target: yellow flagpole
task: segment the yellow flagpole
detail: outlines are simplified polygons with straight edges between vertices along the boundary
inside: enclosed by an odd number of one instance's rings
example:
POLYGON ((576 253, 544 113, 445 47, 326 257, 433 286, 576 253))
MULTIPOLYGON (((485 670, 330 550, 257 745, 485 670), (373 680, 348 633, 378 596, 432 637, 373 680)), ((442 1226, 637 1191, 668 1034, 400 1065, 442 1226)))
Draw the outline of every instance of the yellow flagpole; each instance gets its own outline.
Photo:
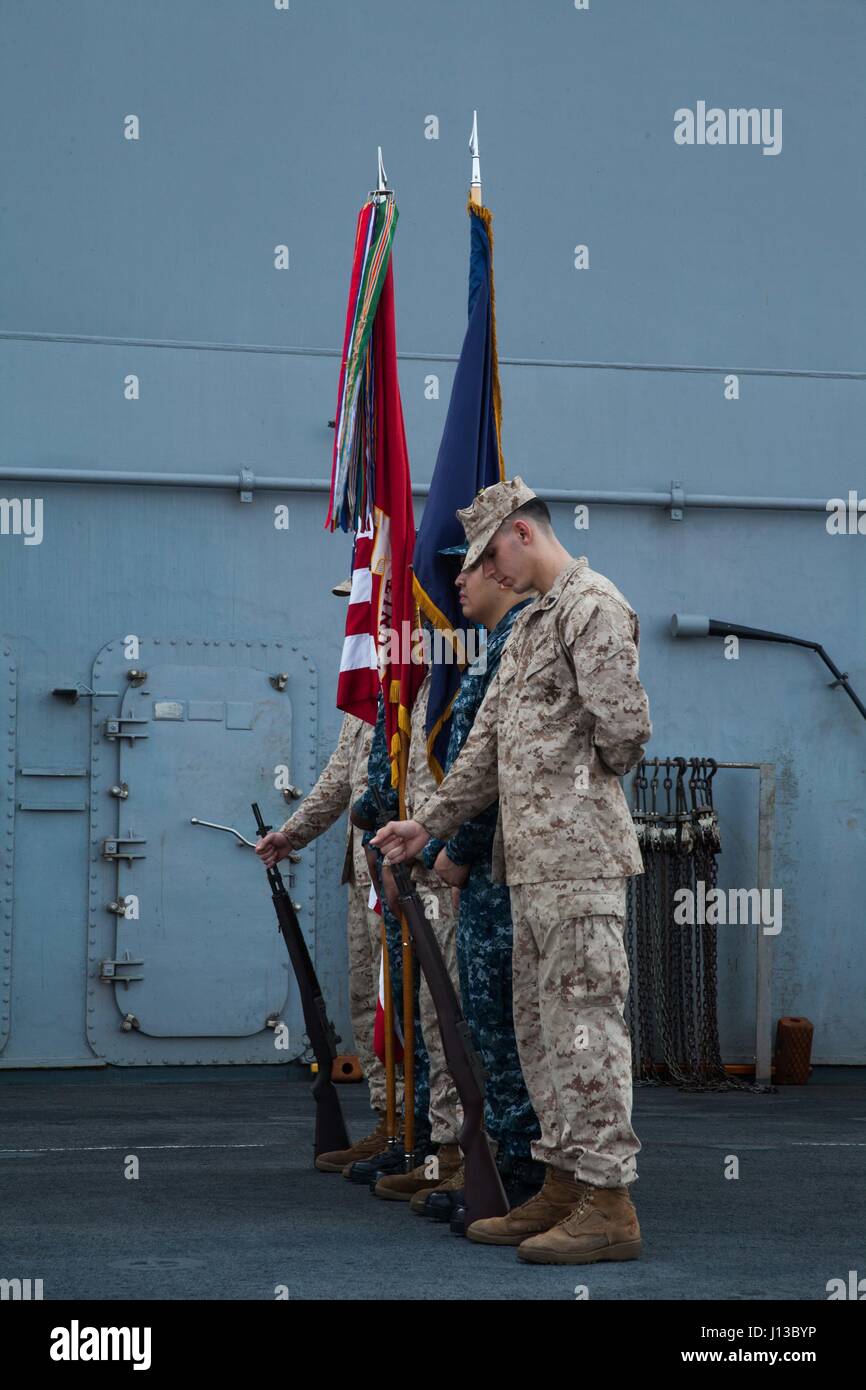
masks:
POLYGON ((382 948, 383 992, 385 1072, 386 1088, 386 1132, 389 1145, 397 1139, 396 1100, 396 1079, 394 1049, 394 1033, 393 1000, 390 973, 390 965, 384 916, 385 904, 382 904, 383 915, 380 922, 380 931, 382 948))

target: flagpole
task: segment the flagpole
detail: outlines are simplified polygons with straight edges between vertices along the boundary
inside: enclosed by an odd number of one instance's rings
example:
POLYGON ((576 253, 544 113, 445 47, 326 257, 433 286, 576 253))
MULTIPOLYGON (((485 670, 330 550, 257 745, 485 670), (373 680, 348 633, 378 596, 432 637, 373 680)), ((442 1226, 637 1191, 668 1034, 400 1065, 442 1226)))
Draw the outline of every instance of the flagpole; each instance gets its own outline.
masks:
POLYGON ((415 1010, 413 949, 406 916, 400 913, 402 955, 404 1039, 403 1048, 404 1116, 404 1151, 405 1169, 408 1173, 414 1166, 415 1137, 414 1133, 415 1115, 415 1078, 414 1074, 415 1044, 414 1015, 415 1010))
POLYGON ((499 453, 500 481, 505 479, 505 469, 501 446, 501 401, 498 371, 498 361, 493 290, 492 248, 493 244, 492 229, 492 219, 488 210, 484 208, 482 194, 477 121, 477 111, 473 111, 473 124, 469 144, 472 157, 472 168, 469 195, 470 205, 476 207, 484 213, 484 220, 490 244, 490 278, 491 314, 493 349, 493 379, 494 413, 496 422, 499 453))
MULTIPOLYGON (((413 944, 406 916, 402 911, 399 915, 401 931, 403 1010, 404 1148, 405 1171, 410 1172, 414 1166, 415 1129, 415 974, 413 944)), ((398 767, 398 810, 400 819, 405 819, 407 814, 405 799, 406 771, 406 755, 402 752, 398 767)))
MULTIPOLYGON (((394 1053, 394 1004, 390 968, 390 961, 384 915, 386 905, 383 899, 381 930, 383 957, 383 1009, 385 1017, 386 1128, 389 1148, 397 1142, 398 1130, 396 1115, 396 1067, 394 1053)), ((380 202, 394 195, 387 187, 387 176, 384 165, 381 147, 377 147, 377 182, 375 190, 371 190, 370 197, 380 202)), ((404 1019, 404 1097, 411 1092, 411 1085, 407 1093, 406 1070, 407 1048, 411 1048, 412 1040, 407 1036, 404 1019)), ((403 952, 405 972, 405 948, 403 952)), ((404 1133, 406 1129, 406 1122, 404 1117, 404 1133)))
POLYGON ((393 999, 390 972, 390 965, 384 916, 385 905, 383 901, 380 923, 381 944, 382 948, 384 1036, 386 1096, 386 1136, 389 1150, 397 1142, 396 1097, 396 1080, 394 1046, 394 1024, 393 999))
MULTIPOLYGON (((403 1032, 403 1103, 404 1165, 409 1172, 414 1165, 415 1078, 414 1074, 415 1020, 415 977, 413 947, 406 918, 401 912, 398 917, 401 933, 403 1032)), ((381 147, 377 147, 378 161, 377 186, 369 196, 379 202, 395 197, 393 191, 388 188, 381 147)), ((401 818, 405 815, 404 793, 405 789, 405 759, 400 759, 398 797, 401 818)), ((386 1087, 388 1082, 386 1043, 386 1087)), ((385 988, 391 988, 389 980, 385 988)))

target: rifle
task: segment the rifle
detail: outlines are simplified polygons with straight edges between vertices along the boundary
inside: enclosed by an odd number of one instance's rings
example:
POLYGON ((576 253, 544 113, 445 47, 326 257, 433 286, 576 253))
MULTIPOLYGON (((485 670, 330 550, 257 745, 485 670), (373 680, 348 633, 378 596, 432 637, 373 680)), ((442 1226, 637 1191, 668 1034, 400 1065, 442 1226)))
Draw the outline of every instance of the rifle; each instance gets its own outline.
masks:
MULTIPOLYGON (((319 1068, 311 1089, 316 1105, 314 1158, 325 1152, 348 1149, 350 1145, 338 1095, 332 1079, 332 1066, 340 1040, 328 1015, 313 963, 293 905, 278 868, 275 864, 267 873, 280 930, 285 942, 298 985, 307 1034, 319 1068)), ((260 835, 264 837, 272 827, 265 825, 258 804, 253 803, 252 808, 260 835)))
MULTIPOLYGON (((467 1229, 473 1221, 508 1214, 509 1206, 484 1125, 485 1072, 482 1061, 474 1046, 459 1000, 432 927, 405 863, 390 864, 418 959, 435 1007, 446 1061, 461 1103, 464 1117, 458 1140, 464 1161, 464 1185, 467 1229)), ((382 826, 391 818, 386 803, 378 788, 371 786, 382 826)))

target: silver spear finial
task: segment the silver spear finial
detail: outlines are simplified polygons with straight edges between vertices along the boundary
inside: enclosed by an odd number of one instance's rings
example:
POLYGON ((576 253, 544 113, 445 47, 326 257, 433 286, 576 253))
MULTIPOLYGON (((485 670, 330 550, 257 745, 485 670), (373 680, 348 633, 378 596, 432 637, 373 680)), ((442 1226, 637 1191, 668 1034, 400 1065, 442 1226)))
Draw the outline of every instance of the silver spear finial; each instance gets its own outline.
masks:
POLYGON ((378 157, 378 167, 377 188, 369 193, 369 197, 378 201, 388 198, 393 198, 394 194, 387 186, 387 177, 383 161, 381 147, 377 147, 378 157))
POLYGON ((473 124, 469 143, 469 147, 472 154, 472 167, 470 189, 470 199, 478 205, 482 204, 480 166, 477 121, 477 111, 473 111, 473 124))

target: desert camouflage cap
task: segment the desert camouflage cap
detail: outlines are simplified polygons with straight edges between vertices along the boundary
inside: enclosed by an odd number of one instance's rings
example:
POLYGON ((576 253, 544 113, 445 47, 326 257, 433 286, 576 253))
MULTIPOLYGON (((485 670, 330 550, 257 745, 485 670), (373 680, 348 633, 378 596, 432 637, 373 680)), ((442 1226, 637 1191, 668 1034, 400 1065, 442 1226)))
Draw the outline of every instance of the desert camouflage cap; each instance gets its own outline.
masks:
POLYGON ((468 544, 463 569, 472 568, 478 561, 496 531, 512 512, 537 496, 519 476, 480 490, 469 507, 456 512, 463 525, 468 544))

